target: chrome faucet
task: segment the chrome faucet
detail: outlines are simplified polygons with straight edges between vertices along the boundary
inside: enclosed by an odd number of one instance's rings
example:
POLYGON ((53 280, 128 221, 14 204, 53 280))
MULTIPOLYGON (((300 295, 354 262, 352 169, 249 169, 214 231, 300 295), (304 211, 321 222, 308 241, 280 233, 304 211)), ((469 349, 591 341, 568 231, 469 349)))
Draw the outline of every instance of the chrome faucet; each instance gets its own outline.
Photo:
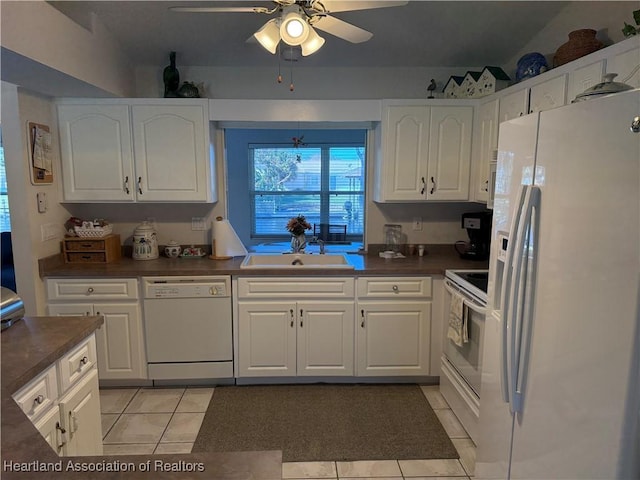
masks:
POLYGON ((319 245, 319 254, 325 254, 325 241, 321 240, 323 239, 318 239, 317 242, 319 245))

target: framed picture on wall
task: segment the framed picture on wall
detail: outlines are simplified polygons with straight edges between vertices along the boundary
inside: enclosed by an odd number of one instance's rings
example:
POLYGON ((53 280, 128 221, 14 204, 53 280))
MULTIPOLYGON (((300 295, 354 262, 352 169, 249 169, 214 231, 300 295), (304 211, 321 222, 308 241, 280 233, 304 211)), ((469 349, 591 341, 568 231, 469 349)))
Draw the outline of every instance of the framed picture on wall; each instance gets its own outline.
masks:
POLYGON ((53 184, 53 179, 51 141, 51 135, 49 126, 32 122, 27 122, 29 146, 29 168, 32 185, 53 184))

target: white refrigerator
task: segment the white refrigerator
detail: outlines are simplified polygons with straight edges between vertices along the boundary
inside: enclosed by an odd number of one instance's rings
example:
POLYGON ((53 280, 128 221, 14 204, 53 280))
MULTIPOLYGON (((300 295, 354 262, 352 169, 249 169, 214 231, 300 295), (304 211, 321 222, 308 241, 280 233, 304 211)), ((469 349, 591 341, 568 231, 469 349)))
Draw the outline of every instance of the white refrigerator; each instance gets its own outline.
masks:
POLYGON ((633 90, 515 119, 500 125, 498 163, 494 208, 480 409, 480 424, 475 473, 475 479, 598 479, 640 479, 640 132, 640 125, 640 90, 633 90))

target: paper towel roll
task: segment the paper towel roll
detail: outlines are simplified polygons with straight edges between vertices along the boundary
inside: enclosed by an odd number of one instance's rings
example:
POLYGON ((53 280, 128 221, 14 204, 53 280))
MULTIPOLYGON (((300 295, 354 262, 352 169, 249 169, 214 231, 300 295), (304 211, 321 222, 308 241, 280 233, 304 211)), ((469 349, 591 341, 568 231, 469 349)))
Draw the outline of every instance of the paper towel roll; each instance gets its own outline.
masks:
POLYGON ((212 258, 228 258, 236 256, 246 256, 248 252, 242 243, 229 221, 218 216, 215 221, 212 222, 212 258))

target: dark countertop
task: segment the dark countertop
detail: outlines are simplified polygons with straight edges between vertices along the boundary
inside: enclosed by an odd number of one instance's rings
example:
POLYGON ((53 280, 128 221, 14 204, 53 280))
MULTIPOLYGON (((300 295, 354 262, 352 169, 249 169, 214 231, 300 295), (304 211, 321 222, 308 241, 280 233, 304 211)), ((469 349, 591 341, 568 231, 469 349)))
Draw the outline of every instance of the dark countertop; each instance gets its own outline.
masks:
POLYGON ((119 479, 157 479, 176 480, 199 479, 243 480, 248 479, 281 480, 281 451, 262 452, 210 453, 120 456, 80 457, 58 457, 12 398, 12 394, 52 364, 82 340, 95 331, 103 322, 102 316, 71 317, 32 317, 21 320, 1 333, 1 388, 0 392, 1 412, 1 446, 2 468, 0 475, 3 479, 71 479, 94 480, 119 479), (66 471, 69 461, 93 465, 134 463, 136 472, 128 473, 66 471), (62 472, 13 472, 8 470, 7 462, 51 462, 62 467, 62 472), (169 462, 184 471, 171 472, 159 471, 154 468, 156 461, 169 462), (185 473, 186 464, 203 463, 204 473, 185 473), (150 460, 151 472, 141 472, 137 466, 150 460))
POLYGON ((117 262, 108 264, 64 264, 61 254, 40 260, 40 277, 80 277, 84 276, 95 277, 124 277, 180 275, 188 276, 201 275, 270 276, 350 276, 439 275, 443 275, 446 269, 488 269, 488 261, 473 261, 461 259, 452 245, 427 245, 425 257, 411 256, 400 259, 385 259, 371 255, 347 254, 349 261, 355 266, 355 270, 347 269, 241 269, 240 265, 245 257, 238 257, 228 260, 212 260, 207 257, 192 259, 179 258, 173 259, 163 257, 153 260, 141 261, 126 257, 117 262))

